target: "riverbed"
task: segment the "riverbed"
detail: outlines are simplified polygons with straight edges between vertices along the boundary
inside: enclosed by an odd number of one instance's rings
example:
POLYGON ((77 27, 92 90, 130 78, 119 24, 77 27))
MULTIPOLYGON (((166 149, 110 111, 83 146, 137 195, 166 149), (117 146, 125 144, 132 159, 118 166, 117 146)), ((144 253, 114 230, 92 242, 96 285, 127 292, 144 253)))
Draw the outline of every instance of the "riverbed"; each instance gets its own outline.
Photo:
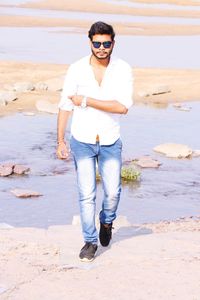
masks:
MULTIPOLYGON (((198 149, 199 143, 196 135, 199 130, 199 121, 200 107, 198 103, 190 103, 191 110, 189 112, 176 110, 172 105, 165 108, 160 108, 138 105, 133 107, 127 116, 121 118, 122 128, 121 132, 123 141, 123 160, 129 160, 144 155, 150 155, 158 160, 163 164, 157 169, 141 169, 141 180, 132 184, 124 184, 119 211, 119 215, 125 215, 131 223, 157 222, 161 220, 172 220, 184 216, 199 215, 200 207, 199 195, 200 179, 199 167, 200 163, 200 158, 186 159, 170 159, 156 153, 151 149, 158 144, 168 142, 183 143, 188 145, 193 149, 198 149)), ((0 179, 0 220, 13 226, 21 226, 48 227, 49 225, 70 224, 74 215, 79 214, 77 199, 76 178, 72 158, 68 161, 60 161, 55 157, 56 137, 56 115, 38 114, 34 116, 27 116, 22 113, 18 113, 14 115, 0 118, 1 137, 0 162, 13 161, 28 165, 31 169, 30 174, 22 177, 16 176, 0 179), (29 188, 40 192, 44 195, 38 198, 24 199, 15 198, 9 191, 15 188, 29 188)), ((101 205, 102 191, 101 184, 98 183, 97 214, 101 205)))

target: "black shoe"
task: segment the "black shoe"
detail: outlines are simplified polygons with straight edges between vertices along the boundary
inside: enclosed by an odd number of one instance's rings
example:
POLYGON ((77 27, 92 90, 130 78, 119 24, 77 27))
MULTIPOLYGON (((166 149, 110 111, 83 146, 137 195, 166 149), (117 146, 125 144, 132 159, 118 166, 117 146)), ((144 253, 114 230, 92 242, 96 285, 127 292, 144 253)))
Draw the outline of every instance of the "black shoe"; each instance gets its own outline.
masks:
POLYGON ((94 259, 96 251, 97 251, 98 246, 95 244, 90 243, 92 242, 86 242, 82 249, 81 250, 79 256, 80 260, 84 262, 90 262, 94 259))
POLYGON ((101 245, 105 247, 108 246, 112 237, 112 232, 113 226, 112 228, 112 223, 110 224, 104 224, 100 223, 100 228, 99 237, 101 245))

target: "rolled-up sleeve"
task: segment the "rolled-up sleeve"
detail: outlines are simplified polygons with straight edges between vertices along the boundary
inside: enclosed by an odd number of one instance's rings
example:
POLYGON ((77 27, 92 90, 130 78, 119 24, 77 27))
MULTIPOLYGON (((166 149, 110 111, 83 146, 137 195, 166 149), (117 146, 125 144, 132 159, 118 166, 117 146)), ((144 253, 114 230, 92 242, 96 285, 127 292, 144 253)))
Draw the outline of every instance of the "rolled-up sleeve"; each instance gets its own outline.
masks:
POLYGON ((68 97, 76 94, 77 88, 76 74, 74 68, 72 64, 68 69, 65 78, 63 88, 60 101, 58 105, 59 109, 69 111, 73 110, 74 106, 72 102, 68 97))
POLYGON ((127 64, 122 68, 121 73, 122 76, 121 76, 119 85, 117 90, 117 98, 116 100, 122 104, 128 109, 133 105, 133 86, 134 80, 133 71, 131 67, 127 64))

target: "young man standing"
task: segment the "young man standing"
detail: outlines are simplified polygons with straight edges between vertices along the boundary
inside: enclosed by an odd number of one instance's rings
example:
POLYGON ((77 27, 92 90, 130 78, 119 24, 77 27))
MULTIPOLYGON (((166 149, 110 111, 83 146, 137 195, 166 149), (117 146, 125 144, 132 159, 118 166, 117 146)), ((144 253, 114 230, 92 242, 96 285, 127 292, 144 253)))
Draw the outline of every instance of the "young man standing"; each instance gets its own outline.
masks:
POLYGON ((65 80, 61 99, 59 104, 58 125, 58 141, 57 154, 59 158, 64 159, 69 156, 69 145, 64 140, 65 131, 70 114, 73 113, 72 117, 70 147, 74 160, 77 177, 79 195, 80 213, 82 226, 82 230, 85 243, 79 254, 80 261, 93 261, 97 249, 98 239, 98 235, 95 223, 96 193, 96 163, 98 163, 98 168, 101 178, 104 193, 104 197, 102 203, 102 208, 99 215, 100 223, 99 239, 102 246, 108 246, 112 236, 112 224, 116 217, 116 213, 120 198, 121 186, 121 168, 122 162, 121 157, 122 143, 120 137, 120 132, 119 119, 121 114, 126 114, 132 103, 132 92, 133 86, 132 69, 127 63, 120 59, 111 57, 115 42, 114 38, 115 34, 112 26, 102 22, 96 22, 91 27, 88 34, 90 41, 91 55, 87 56, 72 64, 69 68, 65 80))

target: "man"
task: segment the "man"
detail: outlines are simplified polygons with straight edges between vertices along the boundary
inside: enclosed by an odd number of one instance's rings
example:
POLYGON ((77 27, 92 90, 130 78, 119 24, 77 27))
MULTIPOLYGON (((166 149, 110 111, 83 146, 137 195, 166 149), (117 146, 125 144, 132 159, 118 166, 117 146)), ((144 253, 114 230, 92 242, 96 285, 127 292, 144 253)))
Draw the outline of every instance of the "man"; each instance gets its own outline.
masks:
POLYGON ((88 34, 92 54, 81 59, 70 66, 67 73, 59 106, 58 123, 58 141, 57 154, 59 158, 64 159, 68 158, 69 154, 69 146, 64 139, 66 126, 71 112, 73 111, 71 130, 70 147, 74 160, 77 178, 82 229, 85 244, 81 250, 79 255, 80 261, 92 261, 97 250, 98 238, 97 230, 95 224, 96 175, 96 166, 98 163, 98 168, 101 178, 104 194, 101 211, 99 215, 100 223, 100 229, 99 238, 102 246, 108 246, 112 236, 112 224, 116 217, 116 212, 120 198, 121 186, 121 167, 122 163, 121 158, 122 143, 120 138, 119 125, 119 119, 121 114, 126 114, 132 103, 132 90, 133 84, 131 67, 123 60, 111 57, 115 42, 114 40, 115 34, 112 26, 102 22, 97 22, 92 25, 88 34))

